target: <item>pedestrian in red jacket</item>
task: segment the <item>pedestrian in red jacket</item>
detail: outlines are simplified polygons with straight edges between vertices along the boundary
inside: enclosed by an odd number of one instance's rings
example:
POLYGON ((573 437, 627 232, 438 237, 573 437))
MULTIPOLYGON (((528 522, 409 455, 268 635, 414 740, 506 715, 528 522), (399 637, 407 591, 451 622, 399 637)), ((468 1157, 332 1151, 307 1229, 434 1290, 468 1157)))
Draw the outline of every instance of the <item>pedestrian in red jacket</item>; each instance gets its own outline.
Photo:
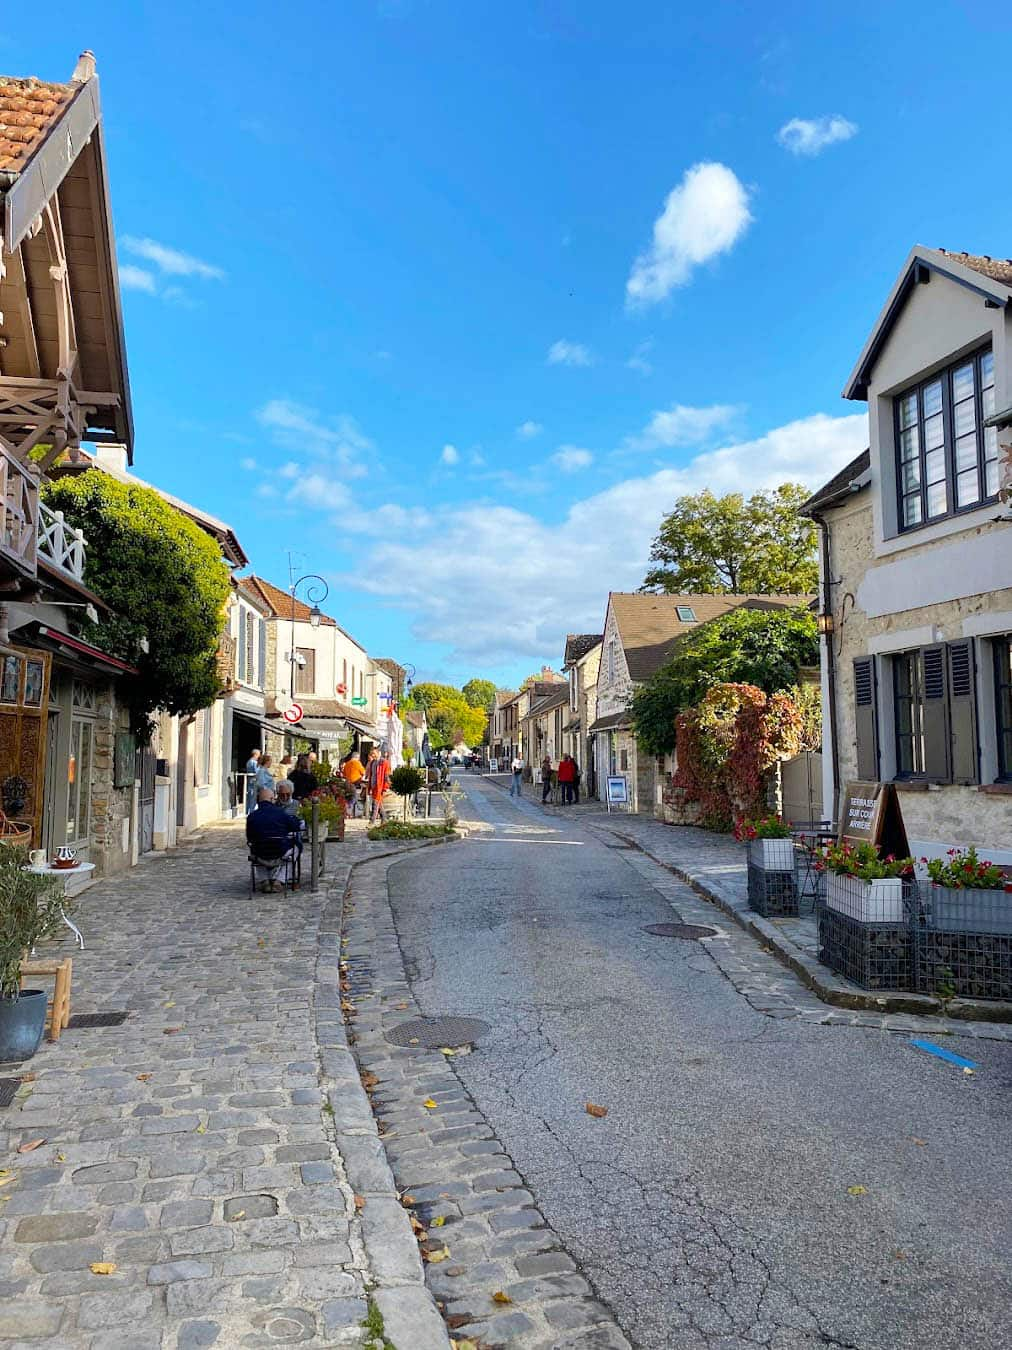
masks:
POLYGON ((568 804, 573 802, 575 797, 576 765, 570 754, 564 754, 559 764, 557 776, 562 792, 562 804, 568 804))

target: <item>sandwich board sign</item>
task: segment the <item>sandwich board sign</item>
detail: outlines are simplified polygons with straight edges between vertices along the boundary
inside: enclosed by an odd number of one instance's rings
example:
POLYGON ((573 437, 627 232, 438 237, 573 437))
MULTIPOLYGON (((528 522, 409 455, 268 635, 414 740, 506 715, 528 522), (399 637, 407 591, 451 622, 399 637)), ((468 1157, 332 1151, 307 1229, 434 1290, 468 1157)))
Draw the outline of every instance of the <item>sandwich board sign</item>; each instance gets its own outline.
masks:
POLYGON ((891 783, 854 781, 846 784, 840 817, 839 841, 853 843, 865 842, 873 844, 883 856, 908 857, 910 852, 895 785, 891 783))
POLYGON ((606 799, 609 812, 613 805, 628 805, 628 781, 624 775, 608 775, 606 785, 606 799))

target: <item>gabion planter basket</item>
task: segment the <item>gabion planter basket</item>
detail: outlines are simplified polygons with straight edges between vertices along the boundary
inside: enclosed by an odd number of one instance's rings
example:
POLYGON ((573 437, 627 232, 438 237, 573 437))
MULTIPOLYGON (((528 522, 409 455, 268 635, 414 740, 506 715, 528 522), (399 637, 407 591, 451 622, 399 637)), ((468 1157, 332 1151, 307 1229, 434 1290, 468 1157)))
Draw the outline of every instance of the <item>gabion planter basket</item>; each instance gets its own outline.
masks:
POLYGON ((1001 890, 955 889, 929 883, 922 886, 913 924, 916 959, 916 984, 918 992, 957 997, 1012 1000, 1012 894, 1001 890))
POLYGON ((747 845, 748 895, 750 908, 765 917, 786 917, 799 915, 798 890, 795 873, 796 859, 795 843, 791 838, 781 839, 751 839, 747 845))
POLYGON ((825 880, 825 896, 818 905, 819 960, 836 973, 864 989, 907 991, 914 989, 915 969, 914 944, 910 919, 915 896, 915 884, 900 878, 884 878, 871 882, 827 872, 825 880))

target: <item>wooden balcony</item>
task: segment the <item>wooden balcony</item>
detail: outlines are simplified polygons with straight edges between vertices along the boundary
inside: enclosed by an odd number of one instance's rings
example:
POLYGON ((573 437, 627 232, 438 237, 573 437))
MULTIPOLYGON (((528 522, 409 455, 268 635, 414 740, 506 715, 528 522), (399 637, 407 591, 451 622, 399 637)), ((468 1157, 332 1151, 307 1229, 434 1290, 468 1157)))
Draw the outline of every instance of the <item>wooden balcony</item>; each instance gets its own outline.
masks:
POLYGON ((54 511, 41 500, 38 504, 38 536, 37 549, 38 557, 44 558, 79 582, 83 580, 86 541, 82 531, 67 524, 62 511, 54 511))
POLYGON ((37 573, 37 561, 39 514, 38 479, 33 472, 25 467, 4 448, 0 445, 0 498, 3 514, 0 524, 0 570, 24 578, 34 578, 37 573))

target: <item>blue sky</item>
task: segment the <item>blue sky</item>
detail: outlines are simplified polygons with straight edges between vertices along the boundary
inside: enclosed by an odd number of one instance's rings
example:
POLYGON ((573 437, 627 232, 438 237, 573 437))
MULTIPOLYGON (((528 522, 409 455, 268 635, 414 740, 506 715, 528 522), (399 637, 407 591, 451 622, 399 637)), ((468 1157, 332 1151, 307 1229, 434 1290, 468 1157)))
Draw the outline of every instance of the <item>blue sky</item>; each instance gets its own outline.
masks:
POLYGON ((792 478, 817 486, 864 445, 863 406, 843 403, 839 392, 903 259, 914 242, 1006 256, 1012 188, 994 153, 1008 138, 1007 84, 994 64, 1012 34, 1012 18, 985 4, 748 7, 716 1, 687 15, 664 3, 367 3, 222 6, 208 3, 65 5, 56 0, 0 25, 0 70, 66 80, 81 48, 95 50, 102 90, 137 429, 135 472, 231 522, 260 573, 285 585, 288 548, 332 582, 328 609, 375 653, 413 661, 424 675, 458 681, 481 672, 506 683, 560 657, 565 632, 599 630, 608 590, 636 588, 661 514, 682 490, 749 490, 792 478))

